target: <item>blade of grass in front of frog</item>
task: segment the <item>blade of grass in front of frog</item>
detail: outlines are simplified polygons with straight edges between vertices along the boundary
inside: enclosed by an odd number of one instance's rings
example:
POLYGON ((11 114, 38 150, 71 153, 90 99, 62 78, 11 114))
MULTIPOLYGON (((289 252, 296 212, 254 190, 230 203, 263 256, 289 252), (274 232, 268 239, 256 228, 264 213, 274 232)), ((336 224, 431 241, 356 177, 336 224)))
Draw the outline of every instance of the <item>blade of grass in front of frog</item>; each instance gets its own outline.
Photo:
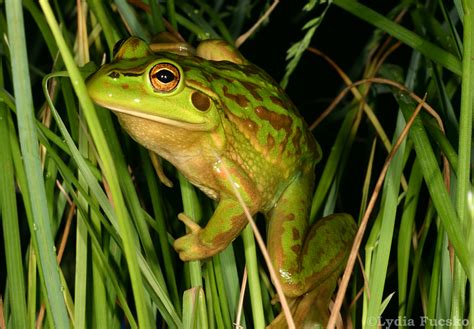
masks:
MULTIPOLYGON (((63 163, 60 157, 55 153, 54 149, 48 147, 48 143, 43 143, 47 148, 48 154, 56 163, 64 178, 64 183, 72 185, 69 188, 70 194, 83 214, 88 213, 82 207, 78 198, 73 191, 72 184, 78 188, 86 202, 92 214, 101 218, 101 223, 107 230, 108 234, 112 235, 114 240, 121 245, 121 240, 117 230, 109 226, 108 222, 103 219, 101 211, 95 206, 97 201, 102 202, 101 206, 105 214, 108 214, 110 222, 116 225, 117 221, 109 203, 106 197, 85 161, 80 154, 66 128, 49 98, 47 98, 52 112, 68 146, 86 181, 91 192, 97 200, 95 201, 91 200, 85 189, 81 187, 81 183, 76 178, 67 165, 63 163)), ((91 228, 89 221, 85 220, 82 222, 85 224, 92 242, 92 252, 95 256, 93 265, 97 267, 101 273, 101 277, 107 277, 112 284, 126 316, 132 327, 137 327, 134 319, 131 313, 125 298, 125 294, 119 284, 117 278, 120 276, 114 272, 109 266, 109 262, 103 253, 98 241, 100 241, 95 236, 96 230, 91 228)), ((113 250, 110 255, 113 257, 113 250)))
POLYGON ((12 74, 17 112, 19 137, 27 180, 27 189, 23 192, 29 194, 32 206, 35 210, 29 224, 33 240, 33 246, 37 254, 42 285, 44 292, 45 302, 53 324, 57 327, 64 328, 69 328, 69 321, 66 308, 62 294, 59 274, 60 270, 55 258, 53 237, 50 230, 51 226, 49 212, 45 192, 39 153, 37 132, 35 128, 34 109, 28 67, 28 63, 22 6, 21 2, 8 0, 5 4, 8 23, 8 38, 10 47, 12 74))
MULTIPOLYGON (((226 166, 222 163, 222 168, 225 176, 229 181, 238 200, 241 205, 250 224, 243 230, 242 235, 244 242, 247 268, 249 280, 249 284, 254 320, 254 326, 258 328, 263 327, 265 322, 263 314, 263 310, 261 292, 258 276, 258 269, 256 257, 256 251, 254 245, 256 239, 261 251, 273 282, 274 282, 282 308, 285 314, 286 320, 289 328, 295 328, 290 310, 277 276, 266 248, 265 242, 260 234, 251 214, 233 180, 226 166), (252 253, 248 253, 248 249, 252 249, 252 253), (257 315, 254 311, 258 311, 257 315)), ((216 160, 220 161, 219 157, 216 153, 216 160)))
MULTIPOLYGON (((28 323, 26 301, 25 297, 24 270, 22 261, 21 239, 19 225, 21 221, 17 211, 18 207, 15 190, 15 181, 14 164, 10 144, 10 135, 15 136, 10 130, 9 123, 10 114, 5 104, 0 104, 0 139, 3 143, 2 150, 0 153, 0 186, 0 199, 4 246, 5 262, 6 266, 4 275, 7 278, 5 291, 16 294, 14 298, 11 298, 10 311, 11 318, 10 323, 11 327, 18 328, 28 328, 28 323)), ((2 62, 0 62, 0 82, 3 87, 3 73, 2 62)))
MULTIPOLYGON (((61 132, 78 166, 85 178, 92 194, 98 201, 104 211, 108 216, 110 221, 114 226, 115 230, 108 229, 109 234, 114 232, 114 238, 121 246, 121 239, 119 238, 117 220, 109 202, 92 173, 88 165, 75 146, 73 141, 59 115, 55 109, 53 104, 48 99, 52 111, 61 132)), ((150 267, 139 254, 139 267, 151 288, 150 294, 165 320, 170 326, 179 327, 180 323, 179 317, 174 309, 162 282, 157 279, 153 271, 150 272, 150 267)), ((103 220, 100 222, 107 228, 109 223, 103 220)), ((88 201, 88 205, 93 209, 94 202, 88 201)), ((66 166, 63 166, 62 172, 67 172, 66 166)), ((67 180, 75 182, 73 176, 67 180)), ((111 273, 107 273, 102 276, 109 277, 111 273)), ((96 216, 101 216, 100 212, 96 212, 96 216)), ((81 186, 77 182, 76 186, 81 186)), ((124 299, 121 303, 126 303, 124 299)), ((113 279, 117 278, 114 275, 113 279)), ((129 320, 134 321, 133 318, 129 320)))
MULTIPOLYGON (((30 243, 28 255, 28 263, 27 267, 28 277, 28 285, 26 290, 27 294, 28 324, 29 323, 30 327, 34 327, 37 314, 37 296, 40 288, 37 284, 38 269, 37 267, 36 252, 33 245, 32 238, 30 238, 30 243)), ((15 171, 15 178, 19 191, 27 191, 27 179, 19 143, 18 136, 15 132, 15 126, 11 115, 7 116, 8 120, 10 136, 9 135, 10 147, 10 151, 15 171)), ((28 221, 33 221, 33 218, 30 197, 29 193, 21 193, 22 200, 26 219, 28 221)), ((24 224, 24 219, 19 222, 24 224)), ((13 103, 8 106, 15 106, 13 103)))
MULTIPOLYGON (((90 257, 98 257, 95 255, 91 255, 89 244, 88 230, 85 222, 90 221, 97 230, 97 234, 101 234, 102 230, 99 218, 86 211, 77 211, 76 238, 76 246, 74 296, 74 311, 75 319, 74 323, 77 328, 85 328, 87 324, 88 300, 88 282, 92 282, 92 290, 90 288, 95 306, 92 311, 94 322, 97 327, 105 328, 110 326, 107 317, 97 315, 108 313, 106 289, 104 284, 105 278, 97 267, 97 260, 91 261, 90 257)), ((90 61, 88 49, 88 43, 86 30, 85 13, 84 15, 85 5, 77 5, 78 17, 78 31, 76 35, 76 42, 77 48, 76 59, 77 63, 81 66, 90 61)), ((73 124, 69 129, 78 129, 73 132, 77 139, 78 147, 81 156, 95 166, 97 165, 97 160, 94 153, 93 146, 89 144, 89 137, 86 129, 79 129, 79 127, 73 124)), ((85 120, 82 111, 78 111, 75 102, 71 104, 74 97, 71 88, 66 87, 63 97, 67 100, 69 119, 73 122, 85 120), (75 118, 71 118, 72 111, 75 118)), ((77 201, 81 209, 88 209, 89 205, 97 206, 98 201, 93 199, 86 200, 89 190, 77 193, 77 201)), ((86 179, 79 169, 77 175, 78 183, 82 186, 86 184, 86 179)))
POLYGON ((107 142, 96 113, 94 105, 89 97, 85 84, 75 63, 72 55, 62 35, 56 19, 53 13, 52 9, 47 0, 40 0, 40 4, 57 43, 66 67, 73 81, 73 86, 83 110, 88 125, 90 129, 91 135, 96 145, 100 157, 105 178, 107 180, 113 200, 123 242, 125 258, 130 276, 133 294, 137 312, 138 322, 140 327, 151 327, 152 319, 152 310, 150 309, 145 291, 143 279, 141 275, 137 260, 138 251, 137 249, 138 243, 135 238, 123 195, 120 185, 112 154, 107 142))
POLYGON ((173 252, 170 247, 163 206, 163 200, 158 187, 160 185, 157 181, 156 176, 151 164, 149 153, 144 148, 139 147, 140 154, 143 171, 143 175, 145 178, 147 183, 148 191, 153 211, 153 218, 152 222, 156 227, 163 262, 166 279, 166 283, 171 296, 171 298, 179 316, 181 309, 181 303, 178 292, 174 261, 171 256, 173 252))
MULTIPOLYGON (((119 141, 111 119, 112 119, 110 111, 101 111, 97 113, 102 125, 103 129, 108 132, 107 140, 114 155, 114 161, 120 180, 120 181, 131 216, 137 229, 137 233, 146 256, 146 258, 161 287, 167 292, 167 289, 163 275, 153 242, 150 234, 148 225, 146 223, 138 195, 127 167, 119 141)), ((168 292, 166 295, 169 296, 168 292)))
MULTIPOLYGON (((202 211, 196 192, 193 187, 180 172, 178 175, 181 192, 183 206, 183 210, 186 215, 191 218, 197 223, 201 222, 202 215, 202 211)), ((202 280, 203 274, 201 268, 201 261, 191 261, 186 263, 187 265, 188 274, 190 278, 190 283, 191 287, 203 286, 203 282, 202 280)), ((200 303, 199 306, 201 309, 200 313, 206 313, 206 303, 200 303)), ((206 328, 208 325, 206 322, 205 324, 206 328)), ((210 293, 211 292, 206 292, 206 295, 210 293)))

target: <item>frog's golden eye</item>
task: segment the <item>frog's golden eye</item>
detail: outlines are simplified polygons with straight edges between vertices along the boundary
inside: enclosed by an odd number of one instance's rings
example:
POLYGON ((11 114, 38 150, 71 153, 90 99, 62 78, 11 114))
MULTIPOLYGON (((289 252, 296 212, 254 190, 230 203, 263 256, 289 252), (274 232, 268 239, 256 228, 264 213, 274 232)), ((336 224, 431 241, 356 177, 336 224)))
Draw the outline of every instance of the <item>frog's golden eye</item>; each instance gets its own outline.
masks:
POLYGON ((153 87, 155 91, 164 92, 171 92, 177 87, 180 80, 180 72, 177 67, 171 64, 167 63, 159 63, 152 68, 150 72, 150 80, 153 87))

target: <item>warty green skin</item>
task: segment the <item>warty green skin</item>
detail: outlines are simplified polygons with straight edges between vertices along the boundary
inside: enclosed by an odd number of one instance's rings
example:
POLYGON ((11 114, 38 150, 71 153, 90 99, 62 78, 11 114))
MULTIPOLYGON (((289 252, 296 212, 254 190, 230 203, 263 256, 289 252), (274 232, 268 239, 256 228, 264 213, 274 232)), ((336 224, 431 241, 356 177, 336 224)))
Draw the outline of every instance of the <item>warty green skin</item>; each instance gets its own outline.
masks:
MULTIPOLYGON (((104 65, 88 79, 88 90, 94 101, 116 113, 123 128, 139 143, 172 163, 195 185, 219 203, 206 226, 176 240, 174 246, 183 261, 205 259, 221 251, 238 236, 247 223, 243 209, 235 194, 235 187, 252 214, 263 211, 268 219, 268 234, 267 245, 273 264, 279 275, 286 296, 296 298, 328 281, 335 282, 345 262, 354 233, 352 217, 342 214, 326 217, 311 228, 308 221, 314 178, 314 168, 321 156, 320 148, 293 104, 279 86, 262 70, 246 61, 238 51, 222 41, 210 40, 202 42, 195 55, 183 56, 171 53, 152 53, 147 44, 138 38, 130 38, 123 43, 111 63, 104 65), (179 82, 172 91, 165 92, 156 89, 151 82, 150 72, 156 64, 172 64, 179 71, 179 82)), ((334 286, 326 295, 331 296, 334 286)))

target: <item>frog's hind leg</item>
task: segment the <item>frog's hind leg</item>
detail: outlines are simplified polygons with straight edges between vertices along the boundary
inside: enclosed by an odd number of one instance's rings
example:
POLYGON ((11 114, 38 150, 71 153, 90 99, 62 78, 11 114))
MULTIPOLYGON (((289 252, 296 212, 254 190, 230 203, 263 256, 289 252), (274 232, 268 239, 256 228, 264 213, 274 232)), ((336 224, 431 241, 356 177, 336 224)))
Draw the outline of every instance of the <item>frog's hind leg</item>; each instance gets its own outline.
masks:
MULTIPOLYGON (((310 227, 308 222, 312 193, 313 172, 298 176, 286 189, 273 209, 267 214, 269 221, 267 242, 269 254, 276 272, 278 273, 285 296, 298 299, 302 302, 305 298, 297 298, 304 295, 308 297, 314 295, 314 308, 320 308, 318 304, 325 304, 326 308, 333 292, 337 279, 345 264, 355 232, 355 225, 351 216, 347 214, 335 214, 319 220, 310 227), (319 287, 323 288, 324 294, 311 293, 319 287)), ((299 307, 293 314, 299 317, 304 310, 299 307)), ((320 314, 317 318, 325 320, 326 316, 320 314)))

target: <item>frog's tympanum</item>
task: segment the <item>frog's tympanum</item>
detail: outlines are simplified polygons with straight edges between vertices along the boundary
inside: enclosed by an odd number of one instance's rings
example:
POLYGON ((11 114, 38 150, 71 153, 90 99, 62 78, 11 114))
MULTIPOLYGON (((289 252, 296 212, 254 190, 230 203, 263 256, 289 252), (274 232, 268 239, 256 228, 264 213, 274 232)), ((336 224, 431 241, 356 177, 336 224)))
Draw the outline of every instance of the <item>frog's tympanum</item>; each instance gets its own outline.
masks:
MULTIPOLYGON (((153 45, 153 50, 141 39, 132 37, 117 44, 112 62, 103 66, 89 78, 87 84, 90 95, 96 103, 113 111, 128 134, 140 144, 170 162, 192 183, 217 202, 215 211, 205 227, 201 228, 184 220, 191 229, 190 233, 176 240, 174 246, 181 259, 185 261, 209 258, 228 246, 248 223, 243 207, 236 196, 237 190, 251 214, 264 213, 267 219, 267 248, 285 294, 289 302, 298 328, 327 321, 329 302, 346 260, 356 227, 351 216, 344 214, 332 215, 321 219, 311 226, 308 221, 315 176, 314 169, 321 156, 321 150, 296 108, 278 84, 262 70, 249 62, 232 46, 220 40, 205 40, 195 50, 177 43, 176 49, 167 42, 161 52, 158 44, 153 45)), ((284 316, 280 315, 270 325, 275 328, 286 326, 284 316)))

